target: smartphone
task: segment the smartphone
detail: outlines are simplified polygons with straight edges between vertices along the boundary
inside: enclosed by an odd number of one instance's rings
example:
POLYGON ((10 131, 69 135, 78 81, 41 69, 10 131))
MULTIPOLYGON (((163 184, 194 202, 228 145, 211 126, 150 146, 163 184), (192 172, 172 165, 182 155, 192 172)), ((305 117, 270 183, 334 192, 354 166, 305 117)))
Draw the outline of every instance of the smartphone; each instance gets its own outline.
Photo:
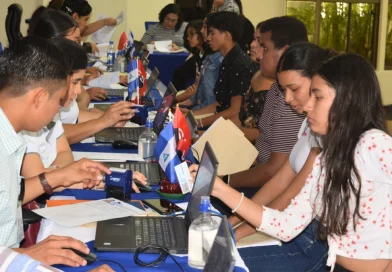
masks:
POLYGON ((162 215, 167 215, 171 214, 175 212, 184 211, 183 209, 168 200, 164 199, 145 199, 147 200, 142 200, 143 204, 147 205, 149 207, 158 213, 162 215))

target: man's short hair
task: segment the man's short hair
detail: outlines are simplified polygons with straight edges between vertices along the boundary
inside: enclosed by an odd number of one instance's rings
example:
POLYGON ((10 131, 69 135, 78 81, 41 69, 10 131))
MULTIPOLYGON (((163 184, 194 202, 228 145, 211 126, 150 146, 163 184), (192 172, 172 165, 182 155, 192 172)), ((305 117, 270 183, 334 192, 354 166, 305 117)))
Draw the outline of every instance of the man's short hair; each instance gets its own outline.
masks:
POLYGON ((280 17, 275 17, 267 20, 263 22, 260 28, 261 33, 271 32, 271 41, 273 42, 276 49, 280 49, 287 45, 289 46, 296 43, 301 42, 308 42, 307 29, 303 22, 294 17, 286 16, 282 16, 280 17))
POLYGON ((40 86, 48 88, 48 91, 52 93, 60 88, 59 84, 65 83, 71 71, 70 66, 70 62, 66 55, 56 46, 43 38, 38 37, 28 36, 10 45, 11 46, 0 54, 0 92, 6 92, 11 96, 15 97, 23 95, 31 89, 40 86))
POLYGON ((224 32, 226 31, 230 33, 234 42, 239 42, 243 34, 243 20, 240 19, 239 15, 233 12, 221 11, 223 12, 217 12, 209 14, 206 18, 207 18, 207 28, 209 29, 212 27, 220 31, 220 32, 224 32))

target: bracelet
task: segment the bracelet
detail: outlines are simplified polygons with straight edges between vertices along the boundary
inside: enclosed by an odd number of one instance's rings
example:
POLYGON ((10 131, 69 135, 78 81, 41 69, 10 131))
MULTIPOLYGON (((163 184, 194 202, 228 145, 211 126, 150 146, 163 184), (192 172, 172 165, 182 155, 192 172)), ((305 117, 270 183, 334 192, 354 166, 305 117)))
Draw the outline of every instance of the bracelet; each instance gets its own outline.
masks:
POLYGON ((244 197, 244 193, 242 191, 241 195, 241 199, 239 203, 235 208, 235 209, 232 210, 232 213, 235 213, 240 207, 243 201, 244 197))
POLYGON ((40 180, 40 182, 45 192, 45 193, 50 194, 54 193, 53 192, 53 189, 48 182, 45 175, 45 172, 42 173, 38 175, 38 176, 40 180))

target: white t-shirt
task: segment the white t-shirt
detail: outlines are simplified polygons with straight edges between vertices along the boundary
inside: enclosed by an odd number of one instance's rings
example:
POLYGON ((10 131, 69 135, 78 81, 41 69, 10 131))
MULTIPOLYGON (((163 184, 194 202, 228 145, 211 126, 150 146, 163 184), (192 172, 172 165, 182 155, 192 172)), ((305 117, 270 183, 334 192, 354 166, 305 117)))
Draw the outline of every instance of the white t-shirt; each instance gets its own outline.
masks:
POLYGON ((39 154, 45 168, 50 167, 55 160, 57 156, 57 139, 64 134, 62 123, 60 120, 52 122, 38 132, 34 132, 22 131, 21 133, 26 142, 27 146, 26 154, 32 154, 34 153, 39 154))
POLYGON ((317 138, 318 138, 311 130, 307 118, 303 122, 299 131, 298 136, 298 140, 292 150, 290 154, 289 160, 291 167, 295 173, 298 173, 302 168, 306 161, 312 147, 318 147, 317 138))
POLYGON ((69 107, 63 107, 61 108, 59 113, 60 117, 62 123, 67 124, 76 124, 78 119, 79 113, 79 108, 77 103, 75 99, 74 101, 72 101, 69 107))

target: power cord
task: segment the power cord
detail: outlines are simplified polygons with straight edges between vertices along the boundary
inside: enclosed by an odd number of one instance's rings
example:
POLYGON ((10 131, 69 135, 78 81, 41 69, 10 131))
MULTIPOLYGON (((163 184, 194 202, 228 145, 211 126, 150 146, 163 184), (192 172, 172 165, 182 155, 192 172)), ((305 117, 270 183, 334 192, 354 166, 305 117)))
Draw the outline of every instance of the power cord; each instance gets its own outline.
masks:
POLYGON ((122 271, 127 272, 127 270, 118 262, 110 260, 104 260, 98 259, 94 262, 108 262, 113 263, 119 266, 122 270, 122 271))
POLYGON ((167 258, 168 257, 170 257, 183 272, 185 271, 182 267, 173 256, 172 256, 167 248, 157 245, 144 245, 142 246, 137 247, 134 253, 134 260, 137 265, 144 267, 158 267, 162 265, 163 265, 167 258), (146 262, 142 261, 138 256, 146 251, 151 251, 149 250, 157 251, 159 255, 159 257, 154 261, 150 262, 146 262))
MULTIPOLYGON (((231 234, 235 247, 236 245, 236 240, 235 236, 234 231, 230 223, 228 221, 228 224, 231 234)), ((212 210, 210 211, 212 215, 213 216, 217 216, 222 218, 222 214, 218 212, 212 210)))

